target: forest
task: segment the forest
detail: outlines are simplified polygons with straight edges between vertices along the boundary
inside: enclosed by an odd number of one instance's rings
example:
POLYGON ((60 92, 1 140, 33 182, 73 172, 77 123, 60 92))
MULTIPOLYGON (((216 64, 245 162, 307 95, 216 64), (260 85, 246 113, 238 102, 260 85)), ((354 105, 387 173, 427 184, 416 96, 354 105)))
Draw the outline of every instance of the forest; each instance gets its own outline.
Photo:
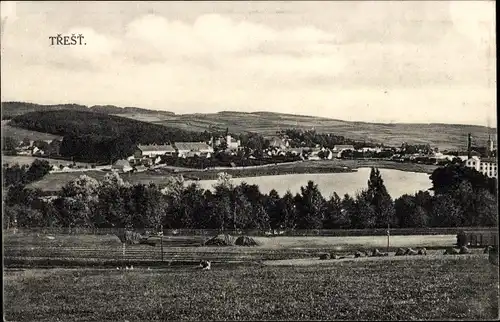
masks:
POLYGON ((164 144, 170 142, 184 142, 188 141, 197 142, 209 140, 211 134, 207 132, 193 132, 164 126, 101 113, 76 110, 49 110, 51 111, 32 112, 14 117, 9 123, 14 126, 30 130, 64 136, 59 152, 62 157, 73 157, 75 161, 88 162, 112 162, 131 155, 136 144, 164 144))

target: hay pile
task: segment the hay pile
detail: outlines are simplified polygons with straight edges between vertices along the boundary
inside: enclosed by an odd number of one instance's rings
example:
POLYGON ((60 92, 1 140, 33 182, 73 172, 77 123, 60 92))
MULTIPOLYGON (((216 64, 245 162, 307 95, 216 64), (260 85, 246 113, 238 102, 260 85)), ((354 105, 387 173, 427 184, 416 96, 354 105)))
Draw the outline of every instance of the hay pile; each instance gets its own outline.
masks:
POLYGON ((405 249, 401 248, 400 248, 396 251, 395 256, 401 256, 405 255, 405 251, 406 253, 405 249))
POLYGON ((143 244, 151 246, 155 246, 157 242, 153 240, 149 240, 148 236, 144 236, 137 232, 125 230, 124 230, 116 234, 116 235, 120 240, 123 243, 127 245, 132 245, 143 244))
POLYGON ((354 255, 355 258, 366 257, 370 256, 369 255, 368 252, 364 251, 359 251, 359 250, 355 252, 354 255))
POLYGON ((469 249, 465 246, 461 246, 463 247, 460 247, 460 249, 459 253, 462 254, 469 254, 471 253, 469 249))
POLYGON ((330 258, 333 259, 339 259, 342 258, 338 255, 334 253, 330 253, 330 258))
POLYGON ((459 254, 459 251, 457 249, 453 248, 449 248, 445 250, 444 255, 454 255, 459 254))
POLYGON ((121 242, 126 244, 129 245, 139 244, 142 239, 143 241, 144 237, 140 234, 136 232, 125 230, 124 230, 120 232, 115 235, 120 239, 121 242))
POLYGON ((259 245, 257 241, 256 242, 253 238, 246 236, 239 236, 235 241, 235 245, 242 246, 257 246, 259 245))
POLYGON ((233 237, 228 234, 220 234, 208 240, 203 244, 206 246, 233 246, 234 244, 234 237, 233 237))
POLYGON ((405 253, 405 255, 414 256, 414 255, 418 255, 418 252, 417 251, 412 249, 413 248, 408 248, 405 253))
POLYGON ((329 260, 330 258, 330 254, 328 253, 324 253, 320 255, 319 259, 322 260, 329 260))

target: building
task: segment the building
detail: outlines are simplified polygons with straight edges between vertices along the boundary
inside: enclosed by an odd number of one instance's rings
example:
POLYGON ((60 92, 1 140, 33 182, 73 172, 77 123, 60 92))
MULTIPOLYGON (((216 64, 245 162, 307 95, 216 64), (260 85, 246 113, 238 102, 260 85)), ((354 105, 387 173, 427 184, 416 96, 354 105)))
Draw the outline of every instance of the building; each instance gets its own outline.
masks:
POLYGON ((177 155, 184 158, 188 157, 199 156, 210 157, 214 153, 214 149, 206 143, 202 142, 176 142, 175 145, 177 151, 177 155))
POLYGON ((333 150, 332 151, 337 154, 336 155, 337 158, 341 158, 342 156, 342 152, 345 151, 355 151, 353 145, 335 145, 333 150))
POLYGON ((334 152, 341 152, 345 150, 350 150, 354 151, 355 150, 353 146, 354 145, 335 145, 333 151, 334 152))
POLYGON ((134 154, 134 157, 138 159, 140 158, 147 157, 152 158, 163 155, 169 156, 173 156, 176 155, 176 151, 174 147, 171 145, 138 145, 136 150, 134 154))
POLYGON ((468 167, 476 169, 479 172, 491 178, 497 178, 497 172, 498 168, 496 159, 492 158, 487 158, 481 159, 477 156, 473 156, 466 161, 465 165, 468 167))
POLYGON ((493 139, 492 141, 491 136, 489 136, 487 143, 486 151, 487 155, 487 157, 492 157, 493 155, 494 148, 493 139))
POLYGON ((279 138, 280 137, 273 137, 269 140, 270 142, 269 146, 272 147, 281 149, 285 149, 289 147, 290 145, 288 140, 279 138))
POLYGON ((227 135, 226 137, 227 149, 231 150, 238 149, 241 145, 241 141, 239 140, 234 140, 234 139, 231 135, 227 135))
POLYGON ((362 151, 359 151, 364 153, 369 152, 379 153, 383 150, 380 148, 364 147, 360 149, 362 151))
POLYGON ((125 173, 132 171, 133 169, 129 162, 127 160, 123 160, 123 159, 115 162, 112 166, 112 171, 115 171, 125 173))

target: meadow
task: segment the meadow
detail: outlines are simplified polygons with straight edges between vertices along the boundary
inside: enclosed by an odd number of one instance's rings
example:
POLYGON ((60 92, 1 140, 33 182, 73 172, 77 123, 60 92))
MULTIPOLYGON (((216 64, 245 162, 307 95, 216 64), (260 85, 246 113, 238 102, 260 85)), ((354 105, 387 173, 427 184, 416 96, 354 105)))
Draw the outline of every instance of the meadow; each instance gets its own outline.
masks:
MULTIPOLYGON (((166 117, 160 121, 156 120, 152 122, 172 127, 177 127, 185 130, 200 131, 207 130, 210 126, 222 129, 228 128, 231 133, 255 132, 265 135, 275 135, 276 131, 287 128, 293 128, 314 129, 318 132, 327 132, 357 140, 365 140, 369 142, 383 143, 387 146, 399 146, 404 142, 411 144, 430 144, 441 149, 461 150, 466 148, 466 136, 468 132, 472 132, 478 143, 484 144, 488 138, 488 134, 496 133, 494 129, 480 126, 453 124, 416 124, 394 123, 393 124, 356 122, 309 116, 261 112, 248 113, 238 112, 220 112, 209 114, 178 114, 166 117)), ((121 114, 119 116, 139 119, 139 114, 121 114)))
MULTIPOLYGON (((278 236, 270 237, 256 236, 252 237, 259 245, 254 247, 232 246, 203 246, 204 242, 217 234, 215 232, 202 235, 163 236, 163 250, 158 237, 151 237, 150 240, 156 240, 156 246, 140 245, 127 246, 124 255, 121 241, 113 234, 94 235, 88 234, 57 234, 26 232, 21 231, 15 234, 11 233, 4 234, 4 264, 9 267, 114 267, 126 264, 147 267, 166 267, 172 265, 195 265, 202 259, 210 260, 217 263, 238 262, 255 262, 309 258, 318 258, 322 252, 334 252, 350 257, 357 250, 370 250, 377 248, 386 251, 387 236, 278 236)), ((389 251, 394 252, 400 247, 426 247, 432 255, 442 254, 444 248, 451 247, 456 243, 456 234, 436 234, 434 235, 405 235, 391 236, 389 251)), ((482 250, 478 248, 475 253, 480 254, 482 250)))
MULTIPOLYGON (((2 155, 2 163, 12 165, 16 164, 23 165, 31 165, 36 159, 49 162, 51 165, 55 165, 57 166, 61 165, 65 166, 74 163, 70 160, 65 160, 49 158, 32 156, 12 156, 2 155)), ((89 166, 90 168, 91 163, 73 162, 78 166, 89 166)))
POLYGON ((174 267, 150 270, 138 268, 132 271, 125 271, 113 269, 63 269, 8 271, 4 273, 4 315, 6 321, 103 321, 214 320, 439 320, 456 319, 485 320, 498 319, 498 272, 489 263, 486 255, 464 257, 454 256, 431 259, 413 258, 407 260, 363 261, 340 262, 331 265, 311 266, 279 266, 214 264, 211 271, 202 271, 194 267, 174 267))

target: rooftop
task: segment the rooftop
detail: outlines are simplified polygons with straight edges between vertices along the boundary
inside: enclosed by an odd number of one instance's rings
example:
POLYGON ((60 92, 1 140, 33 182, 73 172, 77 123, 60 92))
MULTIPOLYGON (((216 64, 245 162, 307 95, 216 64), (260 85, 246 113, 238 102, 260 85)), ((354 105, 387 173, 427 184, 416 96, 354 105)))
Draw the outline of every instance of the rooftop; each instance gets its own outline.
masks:
POLYGON ((142 152, 157 151, 170 151, 175 152, 175 150, 173 146, 171 145, 138 145, 138 150, 139 148, 142 152))
POLYGON ((199 151, 204 150, 213 151, 212 147, 207 144, 203 142, 176 142, 175 145, 178 150, 189 151, 199 151))

